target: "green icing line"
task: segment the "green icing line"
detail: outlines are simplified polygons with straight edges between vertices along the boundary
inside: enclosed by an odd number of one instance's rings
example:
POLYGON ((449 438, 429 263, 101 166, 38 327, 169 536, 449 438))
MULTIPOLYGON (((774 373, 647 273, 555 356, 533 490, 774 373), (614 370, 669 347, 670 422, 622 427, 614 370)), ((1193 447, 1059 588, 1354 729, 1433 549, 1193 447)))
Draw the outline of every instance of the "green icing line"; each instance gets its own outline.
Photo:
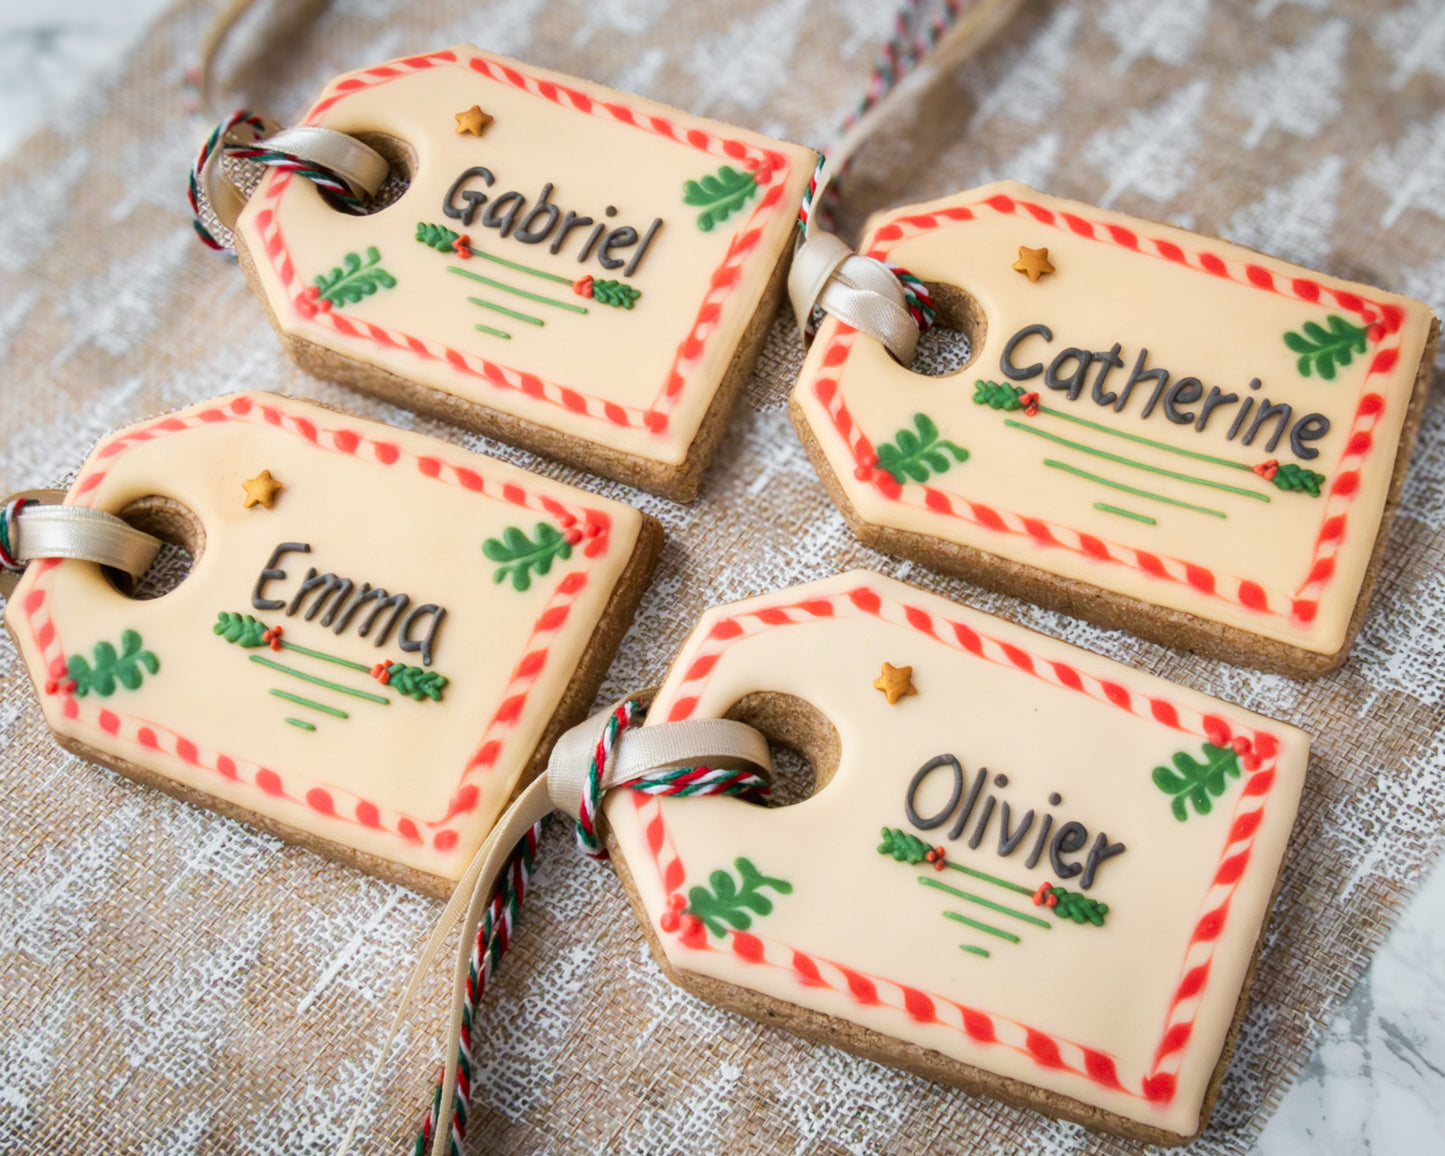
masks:
POLYGON ((298 670, 256 654, 248 656, 253 662, 331 690, 388 706, 391 700, 385 697, 345 686, 298 670))
POLYGON ((918 876, 919 882, 1002 914, 1005 914, 1045 929, 1051 928, 1052 924, 1035 916, 1025 913, 951 886, 935 879, 925 876, 918 876))
POLYGON ((983 948, 963 943, 960 947, 963 951, 986 958, 990 957, 990 952, 983 948))
POLYGON ((289 724, 309 732, 313 732, 317 729, 315 725, 309 722, 299 719, 291 717, 286 717, 284 721, 289 724))
POLYGON ((1157 525, 1157 519, 1101 502, 1094 502, 1093 508, 1100 511, 1116 514, 1149 525, 1157 525))
POLYGON ((448 271, 471 279, 495 288, 521 297, 581 314, 588 314, 588 308, 524 290, 460 268, 456 266, 448 266, 448 271))
POLYGON ((1268 503, 1271 498, 1255 491, 1169 470, 1137 461, 1061 437, 1011 419, 1005 419, 1004 424, 1082 452, 1121 464, 1171 478, 1228 492, 1268 503))
POLYGON ((289 642, 283 638, 281 642, 282 648, 312 657, 364 673, 369 673, 371 668, 359 663, 326 653, 289 642))
POLYGON ((538 326, 544 326, 544 320, 485 300, 473 297, 467 297, 469 302, 481 307, 503 314, 520 321, 538 326))
POLYGON ((1188 503, 1107 479, 1053 459, 1045 459, 1044 466, 1058 469, 1112 488, 1141 497, 1221 518, 1228 517, 1223 511, 1188 503))
MULTIPOLYGON (((567 277, 547 272, 531 267, 473 248, 471 253, 475 257, 482 257, 488 260, 515 270, 533 275, 560 284, 570 286, 574 283, 567 277)), ((453 272, 462 272, 453 267, 453 272)))
POLYGON ((946 862, 945 867, 993 884, 1022 895, 1033 896, 1033 891, 1029 888, 954 862, 946 862))
POLYGON ((302 697, 280 689, 272 688, 269 693, 281 699, 317 710, 337 718, 348 719, 350 715, 345 711, 302 697))
POLYGON ((511 339, 511 334, 493 327, 478 323, 474 325, 474 330, 482 332, 505 339, 511 339))
POLYGON ((1020 943, 1020 937, 1014 934, 970 918, 961 914, 951 911, 946 911, 942 913, 944 917, 952 919, 978 930, 998 937, 1013 943, 1020 943))
POLYGON ((1039 412, 1080 424, 1089 428, 1128 440, 1184 456, 1232 468, 1248 471, 1252 468, 1248 464, 1174 446, 1166 443, 1116 429, 1101 423, 1097 423, 1057 409, 1040 405, 1039 412))

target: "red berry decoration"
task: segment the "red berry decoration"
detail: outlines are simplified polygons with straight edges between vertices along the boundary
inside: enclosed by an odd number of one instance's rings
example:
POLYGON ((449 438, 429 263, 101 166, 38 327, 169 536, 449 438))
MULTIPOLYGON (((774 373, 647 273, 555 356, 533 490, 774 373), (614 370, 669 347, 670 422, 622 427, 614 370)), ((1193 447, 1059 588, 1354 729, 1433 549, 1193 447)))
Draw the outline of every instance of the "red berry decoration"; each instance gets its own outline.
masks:
POLYGON ((1278 472, 1279 466, 1277 459, 1270 459, 1251 467, 1252 471, 1266 481, 1272 481, 1278 472))

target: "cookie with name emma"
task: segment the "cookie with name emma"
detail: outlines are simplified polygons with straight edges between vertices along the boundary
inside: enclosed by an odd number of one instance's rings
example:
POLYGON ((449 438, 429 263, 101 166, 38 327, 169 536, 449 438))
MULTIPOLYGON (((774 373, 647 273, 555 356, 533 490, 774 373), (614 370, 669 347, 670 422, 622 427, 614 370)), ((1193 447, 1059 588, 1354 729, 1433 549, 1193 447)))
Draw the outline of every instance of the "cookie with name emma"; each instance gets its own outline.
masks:
POLYGON ((302 122, 353 135, 382 153, 408 184, 398 199, 357 217, 331 207, 311 183, 282 172, 269 172, 251 198, 234 231, 238 257, 289 353, 305 370, 678 500, 692 499, 773 318, 783 288, 797 208, 814 166, 813 151, 463 45, 352 72, 332 82, 302 122))
POLYGON ((625 505, 422 436, 275 394, 240 392, 121 430, 102 439, 80 470, 66 502, 124 516, 163 537, 186 544, 195 561, 183 581, 156 599, 131 599, 92 562, 53 559, 31 563, 5 608, 5 617, 57 741, 75 753, 166 791, 419 890, 446 897, 511 797, 541 770, 557 736, 586 712, 646 585, 663 536, 654 520, 625 505))
POLYGON ((823 480, 856 534, 869 545, 1161 642, 1300 677, 1323 674, 1343 663, 1365 612, 1426 394, 1439 323, 1422 303, 1309 271, 1222 241, 1046 195, 1009 181, 890 212, 870 221, 863 248, 871 255, 902 264, 936 287, 946 323, 970 335, 970 360, 946 377, 925 377, 898 365, 875 343, 831 319, 822 325, 790 401, 794 424, 823 480))
POLYGON ((647 725, 694 718, 739 717, 811 759, 815 791, 795 805, 764 808, 727 797, 676 799, 617 790, 605 800, 610 849, 656 957, 671 979, 708 1001, 920 1075, 1146 1142, 1179 1144, 1202 1130, 1215 1103, 1304 781, 1309 741, 1301 731, 864 570, 710 609, 683 645, 649 711, 647 725))

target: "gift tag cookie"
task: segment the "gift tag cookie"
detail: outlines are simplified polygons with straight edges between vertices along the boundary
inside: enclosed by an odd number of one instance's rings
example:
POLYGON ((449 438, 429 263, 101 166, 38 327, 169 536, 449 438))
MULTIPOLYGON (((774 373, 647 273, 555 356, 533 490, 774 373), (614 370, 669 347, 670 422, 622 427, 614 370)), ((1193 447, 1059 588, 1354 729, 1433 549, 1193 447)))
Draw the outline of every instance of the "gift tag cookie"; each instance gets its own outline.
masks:
POLYGON ((293 399, 244 392, 122 430, 99 442, 69 492, 68 505, 116 513, 188 544, 195 561, 176 588, 150 601, 127 597, 93 562, 31 561, 6 607, 6 621, 39 693, 47 721, 65 747, 143 781, 429 893, 446 895, 512 794, 541 769, 555 736, 584 715, 647 582, 662 536, 655 522, 631 508, 439 442, 293 399))
POLYGON ((737 717, 810 754, 818 783, 814 795, 792 806, 764 808, 729 798, 678 799, 617 790, 604 801, 613 852, 660 963, 674 980, 709 1001, 926 1076, 1142 1140, 1177 1144, 1202 1129, 1214 1101, 1303 784, 1309 743, 1303 732, 869 572, 858 571, 710 610, 681 649, 642 727, 700 718, 737 717))
POLYGON ((913 374, 867 338, 832 318, 821 327, 791 400, 795 425, 832 496, 859 537, 869 544, 1151 639, 1298 676, 1316 676, 1341 664, 1360 625, 1419 417, 1438 325, 1421 303, 1308 271, 1221 241, 1045 195, 1008 181, 875 217, 861 248, 936 285, 941 311, 971 338, 971 357, 960 369, 939 378, 913 374))
POLYGON ((691 499, 764 337, 779 299, 797 208, 816 159, 812 151, 463 45, 347 74, 332 83, 302 122, 368 142, 409 182, 399 199, 363 216, 335 209, 313 183, 287 171, 270 171, 251 198, 236 227, 236 250, 288 351, 306 370, 670 497, 691 499))

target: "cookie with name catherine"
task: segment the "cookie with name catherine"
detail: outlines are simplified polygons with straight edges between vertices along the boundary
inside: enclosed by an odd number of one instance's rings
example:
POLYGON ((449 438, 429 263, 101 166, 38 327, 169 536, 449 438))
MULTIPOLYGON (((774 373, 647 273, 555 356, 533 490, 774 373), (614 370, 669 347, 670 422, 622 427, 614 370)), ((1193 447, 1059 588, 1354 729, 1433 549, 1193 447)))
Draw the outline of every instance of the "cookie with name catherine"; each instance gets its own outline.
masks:
POLYGON ((617 790, 605 800, 611 850, 659 963, 673 980, 710 1002, 927 1077, 1143 1141, 1180 1144, 1204 1128, 1217 1094, 1304 781, 1309 741, 1301 731, 864 570, 710 609, 684 644, 649 710, 647 724, 723 716, 741 718, 812 759, 815 793, 795 805, 764 808, 727 797, 671 798, 617 790))
POLYGON ((331 207, 308 181, 274 170, 265 177, 236 225, 236 252, 290 355, 306 370, 671 498, 691 500, 761 345, 782 292, 797 210, 816 158, 810 150, 462 45, 346 74, 329 86, 301 123, 352 133, 382 152, 410 182, 400 198, 367 215, 352 216, 331 207))
POLYGON ((971 336, 970 360, 950 375, 928 378, 898 365, 875 343, 831 319, 821 327, 790 400, 794 423, 831 495, 858 536, 870 545, 1152 640, 1299 677, 1322 675, 1344 662, 1366 609, 1426 393, 1439 323, 1420 302, 1308 271, 1236 245, 1000 183, 873 218, 863 251, 903 265, 935 285, 948 323, 971 336))
POLYGON ((240 393, 120 430, 98 443, 69 492, 66 503, 115 513, 187 547, 195 560, 181 583, 153 600, 130 598, 88 561, 31 562, 6 607, 5 619, 35 685, 48 723, 66 749, 134 778, 419 890, 446 896, 511 796, 541 769, 557 735, 585 714, 647 582, 662 540, 656 522, 631 508, 440 442, 301 401, 262 393, 240 393))

